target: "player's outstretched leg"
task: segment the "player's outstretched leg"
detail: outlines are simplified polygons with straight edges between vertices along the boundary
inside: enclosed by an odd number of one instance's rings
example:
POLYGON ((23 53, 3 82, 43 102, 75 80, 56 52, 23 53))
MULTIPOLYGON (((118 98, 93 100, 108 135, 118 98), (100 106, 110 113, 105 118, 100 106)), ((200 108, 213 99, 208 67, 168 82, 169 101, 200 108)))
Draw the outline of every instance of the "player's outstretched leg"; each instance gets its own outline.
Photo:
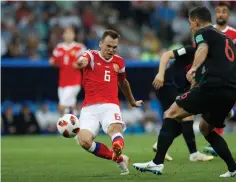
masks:
POLYGON ((151 172, 155 174, 162 174, 162 170, 164 169, 164 162, 165 156, 170 146, 175 138, 181 134, 182 130, 182 125, 175 120, 174 119, 166 118, 164 121, 158 137, 157 150, 155 157, 152 161, 145 163, 134 163, 133 166, 136 169, 143 172, 147 171, 151 172))
POLYGON ((213 156, 209 156, 199 152, 197 149, 196 145, 195 136, 193 128, 193 117, 191 116, 187 118, 186 118, 182 124, 182 133, 188 148, 190 154, 189 159, 189 160, 194 162, 197 161, 209 161, 215 158, 213 156))
MULTIPOLYGON (((87 151, 93 154, 98 157, 109 160, 113 160, 115 162, 120 166, 123 166, 124 161, 128 161, 129 160, 127 156, 123 155, 121 155, 118 157, 117 158, 113 151, 108 148, 105 144, 98 142, 93 141, 93 136, 91 132, 87 130, 81 130, 78 134, 79 142, 82 147, 87 151)), ((123 173, 121 173, 121 175, 126 175, 123 173)))
POLYGON ((200 125, 199 127, 201 132, 204 136, 207 141, 208 141, 217 153, 225 162, 228 168, 228 172, 227 172, 224 174, 220 175, 220 177, 236 177, 236 163, 233 158, 231 153, 225 140, 213 130, 212 129, 207 123, 206 121, 202 120, 201 119, 200 125))

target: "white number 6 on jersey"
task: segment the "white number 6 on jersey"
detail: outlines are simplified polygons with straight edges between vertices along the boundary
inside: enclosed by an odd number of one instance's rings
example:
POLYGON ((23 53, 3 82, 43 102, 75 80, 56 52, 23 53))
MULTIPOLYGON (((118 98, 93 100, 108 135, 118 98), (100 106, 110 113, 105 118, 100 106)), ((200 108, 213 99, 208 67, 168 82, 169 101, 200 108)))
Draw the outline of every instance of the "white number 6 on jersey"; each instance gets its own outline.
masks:
POLYGON ((110 82, 111 74, 110 76, 110 71, 105 70, 104 79, 104 81, 109 82, 110 82))

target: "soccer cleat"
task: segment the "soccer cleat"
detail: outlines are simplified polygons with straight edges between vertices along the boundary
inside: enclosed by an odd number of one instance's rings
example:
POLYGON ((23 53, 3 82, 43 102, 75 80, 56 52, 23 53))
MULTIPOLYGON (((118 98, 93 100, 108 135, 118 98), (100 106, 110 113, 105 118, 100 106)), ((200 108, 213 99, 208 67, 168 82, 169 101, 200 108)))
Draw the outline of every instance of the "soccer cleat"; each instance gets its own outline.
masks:
POLYGON ((213 156, 209 156, 205 154, 198 152, 194 152, 196 153, 190 154, 189 160, 194 162, 197 161, 209 161, 215 158, 213 156))
POLYGON ((165 156, 165 160, 170 161, 172 161, 174 159, 170 156, 169 156, 168 152, 165 156))
MULTIPOLYGON (((165 159, 168 161, 172 161, 174 159, 170 156, 169 156, 168 152, 165 156, 165 159)), ((157 141, 153 146, 152 148, 155 153, 157 150, 157 141)))
POLYGON ((205 147, 203 151, 206 153, 208 153, 216 157, 219 155, 215 152, 215 150, 210 146, 206 147, 205 147))
POLYGON ((234 114, 234 110, 232 108, 231 110, 228 114, 227 119, 229 119, 233 118, 234 114))
POLYGON ((229 171, 219 176, 225 178, 232 177, 236 177, 236 170, 232 172, 229 172, 229 171))
POLYGON ((124 155, 122 155, 123 159, 123 161, 119 163, 118 162, 118 166, 121 170, 120 176, 121 175, 125 175, 129 174, 129 171, 128 166, 130 162, 130 160, 128 156, 124 155))
POLYGON ((136 169, 142 172, 147 172, 145 171, 152 172, 153 174, 160 175, 161 175, 164 168, 164 165, 162 164, 156 165, 158 164, 156 164, 152 161, 149 162, 145 163, 135 163, 134 162, 133 167, 136 169))
POLYGON ((155 153, 157 150, 157 142, 153 144, 152 148, 155 153))
POLYGON ((119 157, 122 153, 122 148, 123 148, 121 144, 120 145, 119 141, 117 141, 113 143, 112 146, 115 157, 119 157))

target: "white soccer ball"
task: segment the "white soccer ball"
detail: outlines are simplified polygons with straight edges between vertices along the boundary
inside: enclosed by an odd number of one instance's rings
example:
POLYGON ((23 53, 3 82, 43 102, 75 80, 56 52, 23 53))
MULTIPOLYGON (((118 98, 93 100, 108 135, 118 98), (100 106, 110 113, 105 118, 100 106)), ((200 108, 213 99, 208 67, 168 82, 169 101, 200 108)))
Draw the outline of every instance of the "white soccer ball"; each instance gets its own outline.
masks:
POLYGON ((77 133, 78 133, 80 129, 79 126, 79 122, 78 118, 74 115, 70 114, 65 114, 60 118, 59 119, 57 123, 57 128, 60 134, 65 137, 67 138, 71 138, 75 137, 77 133))

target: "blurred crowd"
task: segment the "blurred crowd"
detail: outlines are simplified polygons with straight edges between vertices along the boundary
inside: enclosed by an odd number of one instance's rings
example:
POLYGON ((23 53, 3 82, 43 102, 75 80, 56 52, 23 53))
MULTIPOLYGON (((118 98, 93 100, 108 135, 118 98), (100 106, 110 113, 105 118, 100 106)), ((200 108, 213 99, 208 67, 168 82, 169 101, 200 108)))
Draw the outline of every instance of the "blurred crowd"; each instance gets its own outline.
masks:
MULTIPOLYGON (((2 102, 1 108, 2 114, 1 119, 2 129, 2 133, 5 134, 15 135, 16 134, 42 134, 57 133, 56 124, 60 116, 57 103, 54 101, 47 100, 42 102, 38 103, 30 101, 17 102, 7 101, 2 102)), ((150 100, 145 102, 144 106, 141 108, 137 108, 131 107, 127 102, 121 101, 121 107, 122 115, 123 119, 127 125, 126 133, 141 133, 145 132, 152 133, 156 133, 158 129, 158 124, 160 127, 162 120, 161 122, 162 112, 159 103, 153 92, 150 92, 150 100)), ((81 108, 81 102, 78 102, 75 113, 78 113, 78 118, 81 108)))
MULTIPOLYGON (((70 26, 74 26, 77 31, 76 40, 85 44, 90 49, 97 49, 99 41, 104 30, 108 28, 117 30, 121 35, 121 39, 118 53, 125 58, 131 60, 138 59, 142 61, 158 60, 161 53, 166 49, 180 47, 181 45, 191 43, 191 39, 188 20, 188 10, 199 5, 204 5, 211 9, 214 15, 214 8, 217 2, 209 1, 192 1, 156 1, 152 2, 148 1, 123 1, 116 2, 91 1, 87 2, 83 1, 49 1, 45 2, 41 1, 1 1, 1 15, 2 19, 1 24, 1 56, 9 58, 29 58, 33 61, 41 60, 43 58, 48 58, 57 44, 62 41, 62 34, 63 28, 70 26)), ((229 24, 236 27, 236 3, 231 1, 231 16, 229 24)))
MULTIPOLYGON (((49 100, 39 103, 35 103, 31 101, 25 101, 21 103, 17 102, 5 101, 2 104, 1 124, 2 134, 14 135, 35 134, 56 134, 57 132, 56 124, 60 116, 57 103, 53 101, 47 101, 49 100)), ((142 108, 131 107, 127 102, 121 102, 121 110, 123 119, 127 126, 125 133, 127 134, 158 133, 162 124, 162 116, 163 112, 158 101, 153 92, 149 94, 150 100, 146 100, 142 108)), ((230 121, 226 120, 227 123, 226 132, 236 132, 236 105, 235 105, 233 118, 230 121)), ((194 127, 195 132, 199 132, 198 123, 200 121, 200 117, 197 116, 196 121, 194 127)), ((78 102, 76 109, 76 113, 80 113, 81 107, 81 102, 78 102)))

